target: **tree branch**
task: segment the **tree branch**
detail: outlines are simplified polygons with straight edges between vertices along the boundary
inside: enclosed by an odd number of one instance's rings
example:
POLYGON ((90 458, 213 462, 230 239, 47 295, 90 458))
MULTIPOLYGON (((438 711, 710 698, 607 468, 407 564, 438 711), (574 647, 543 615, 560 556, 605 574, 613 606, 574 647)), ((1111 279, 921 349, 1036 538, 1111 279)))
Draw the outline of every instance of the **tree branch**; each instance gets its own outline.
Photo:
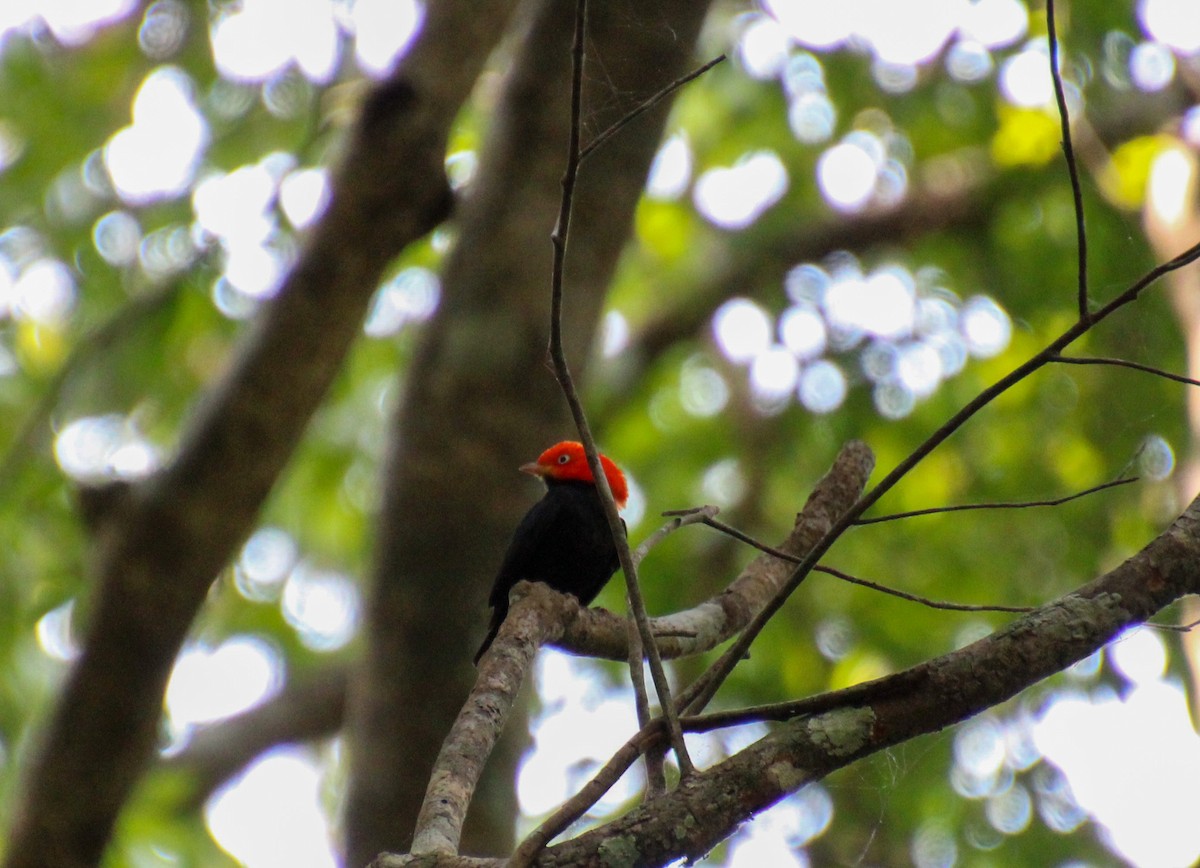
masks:
POLYGON ((541 645, 557 636, 578 602, 539 583, 521 582, 514 588, 512 605, 489 654, 481 660, 478 679, 444 743, 436 761, 417 823, 411 853, 417 856, 432 854, 453 855, 457 853, 463 824, 480 774, 502 730, 524 677, 541 645))
POLYGON ((1195 501, 1173 525, 1132 558, 1109 573, 968 646, 898 674, 830 695, 838 703, 816 711, 811 699, 806 706, 776 706, 772 717, 789 721, 735 756, 697 774, 651 805, 639 806, 616 820, 544 852, 535 864, 545 868, 591 864, 618 848, 626 864, 664 864, 680 858, 697 859, 726 837, 746 818, 837 769, 893 745, 953 725, 999 703, 1094 652, 1125 629, 1142 622, 1183 595, 1200 591, 1200 501, 1195 501))
POLYGON ((767 623, 841 535, 868 509, 910 472, 922 460, 977 413, 1006 391, 1051 362, 1068 346, 1116 311, 1136 300, 1144 290, 1164 275, 1200 259, 1200 242, 1168 261, 1153 268, 1098 310, 1076 321, 1042 350, 979 393, 930 436, 868 492, 838 521, 795 569, 785 585, 714 665, 681 695, 682 710, 693 713, 700 711, 711 699, 767 623))
MULTIPOLYGON (((689 609, 649 620, 664 659, 689 656, 712 649, 745 627, 786 581, 792 568, 787 558, 803 557, 859 498, 874 466, 874 456, 866 445, 859 441, 851 441, 842 448, 829 471, 815 486, 789 534, 776 549, 785 559, 769 553, 755 558, 723 592, 689 609)), ((625 661, 628 651, 624 620, 603 609, 583 609, 567 626, 558 646, 564 650, 612 660, 625 661)))

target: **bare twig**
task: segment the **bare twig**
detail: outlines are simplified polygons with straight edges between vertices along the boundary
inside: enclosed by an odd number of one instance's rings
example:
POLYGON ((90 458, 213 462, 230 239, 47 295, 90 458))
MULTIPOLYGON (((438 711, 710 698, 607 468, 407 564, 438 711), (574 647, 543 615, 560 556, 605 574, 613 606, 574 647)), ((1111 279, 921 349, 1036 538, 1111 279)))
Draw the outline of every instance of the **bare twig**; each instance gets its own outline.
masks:
POLYGON ((708 520, 714 519, 719 512, 719 507, 711 505, 705 505, 700 507, 678 510, 665 511, 661 515, 673 519, 662 526, 640 543, 633 553, 634 564, 640 564, 650 550, 671 533, 683 527, 691 524, 704 523, 708 520))
MULTIPOLYGON (((923 605, 927 607, 941 610, 982 612, 987 611, 1021 613, 1032 611, 1031 607, 1018 607, 999 605, 985 605, 963 604, 937 601, 889 587, 876 582, 856 577, 837 569, 821 565, 813 566, 813 571, 824 573, 843 581, 872 589, 893 596, 923 605)), ((715 529, 764 552, 798 565, 802 559, 764 543, 741 531, 715 519, 708 519, 703 522, 715 529)))
POLYGON ((1047 0, 1047 16, 1050 68, 1061 127, 1062 143, 1073 196, 1077 235, 1078 312, 1081 319, 1086 318, 1088 313, 1087 241, 1081 187, 1070 130, 1070 118, 1059 66, 1059 43, 1056 29, 1055 0, 1047 0))
POLYGON ((696 713, 704 707, 740 660, 744 658, 750 646, 766 624, 834 543, 851 525, 945 440, 996 398, 1052 361, 1068 346, 1116 311, 1137 300, 1143 291, 1163 276, 1200 259, 1200 242, 1168 261, 1153 268, 1102 307, 1080 318, 1039 352, 979 393, 932 434, 857 502, 829 531, 796 568, 783 588, 709 670, 683 692, 680 701, 684 713, 696 713))
POLYGON ((940 610, 974 612, 1026 613, 1034 611, 1034 607, 1028 607, 984 604, 980 605, 955 603, 934 600, 892 588, 873 581, 857 577, 832 567, 817 565, 813 571, 821 572, 846 582, 868 588, 895 597, 917 603, 926 607, 940 610))
POLYGON ((602 146, 622 129, 635 119, 658 104, 677 90, 699 77, 726 59, 726 55, 722 54, 712 60, 678 78, 655 93, 598 135, 578 153, 580 164, 594 151, 602 146))
POLYGON ((962 511, 981 510, 1023 509, 1037 507, 1052 507, 1062 505, 1077 499, 1115 487, 1129 484, 1138 481, 1138 477, 1113 480, 1073 494, 1054 499, 1035 501, 1011 502, 998 502, 974 504, 966 504, 928 508, 859 519, 854 522, 854 526, 862 526, 920 516, 962 511))
POLYGON ((599 492, 625 577, 631 611, 646 651, 660 706, 664 710, 681 774, 686 777, 694 770, 674 713, 670 688, 650 626, 625 532, 599 459, 599 454, 567 364, 562 339, 562 311, 563 277, 575 185, 579 167, 579 139, 587 0, 578 0, 572 55, 571 119, 567 163, 562 182, 563 190, 557 222, 551 236, 553 249, 551 315, 549 352, 556 376, 567 400, 599 492))
POLYGON ((1147 373, 1173 381, 1189 385, 1200 386, 1200 380, 1169 372, 1155 367, 1132 361, 1116 358, 1098 357, 1065 356, 1059 355, 1050 360, 1056 363, 1078 365, 1099 365, 1123 367, 1147 373))

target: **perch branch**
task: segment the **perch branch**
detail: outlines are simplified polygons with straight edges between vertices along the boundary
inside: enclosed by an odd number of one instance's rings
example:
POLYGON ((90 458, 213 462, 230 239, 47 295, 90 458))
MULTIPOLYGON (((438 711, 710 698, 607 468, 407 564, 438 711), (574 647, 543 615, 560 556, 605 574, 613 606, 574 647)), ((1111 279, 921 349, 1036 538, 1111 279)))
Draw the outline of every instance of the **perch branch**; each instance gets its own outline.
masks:
POLYGON ((520 582, 514 590, 514 602, 498 633, 493 650, 481 659, 476 683, 442 746, 434 766, 417 822, 411 849, 413 855, 457 855, 463 823, 482 770, 497 740, 518 693, 524 675, 541 645, 559 634, 572 611, 578 609, 578 603, 569 596, 557 593, 542 583, 520 582))

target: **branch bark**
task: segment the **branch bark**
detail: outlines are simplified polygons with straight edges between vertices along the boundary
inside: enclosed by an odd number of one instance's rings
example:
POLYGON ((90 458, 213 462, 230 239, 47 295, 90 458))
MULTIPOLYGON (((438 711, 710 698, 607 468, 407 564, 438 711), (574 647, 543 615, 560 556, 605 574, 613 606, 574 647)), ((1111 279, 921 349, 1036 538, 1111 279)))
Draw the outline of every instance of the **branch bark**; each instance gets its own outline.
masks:
MULTIPOLYGON (((722 593, 690 609, 649 620, 664 659, 688 656, 712 649, 745 627, 788 579, 794 564, 768 554, 763 554, 752 560, 722 593)), ((864 489, 874 465, 874 457, 869 448, 859 441, 851 441, 843 447, 830 470, 814 488, 788 536, 777 548, 796 557, 805 556, 841 516, 853 506, 864 489)), ((627 622, 605 609, 582 609, 566 627, 561 640, 554 644, 565 650, 623 662, 628 654, 627 622)))
POLYGON ((608 824, 548 850, 534 863, 540 866, 568 866, 618 863, 630 866, 662 865, 680 858, 698 859, 752 816, 809 783, 872 753, 961 721, 999 703, 1094 652, 1125 629, 1142 622, 1183 595, 1200 591, 1200 503, 1197 499, 1169 529, 1117 569, 968 646, 897 675, 854 688, 855 694, 849 703, 818 714, 794 718, 740 753, 690 778, 675 791, 608 824))

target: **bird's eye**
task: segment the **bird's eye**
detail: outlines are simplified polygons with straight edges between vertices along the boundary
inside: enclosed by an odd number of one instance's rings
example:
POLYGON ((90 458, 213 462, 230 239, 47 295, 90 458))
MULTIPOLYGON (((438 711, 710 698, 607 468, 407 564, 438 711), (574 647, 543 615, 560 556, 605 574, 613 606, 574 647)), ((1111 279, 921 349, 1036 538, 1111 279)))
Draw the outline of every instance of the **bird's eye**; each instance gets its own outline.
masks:
POLYGON ((560 465, 564 465, 570 461, 571 459, 569 454, 563 454, 558 457, 557 461, 560 465))

